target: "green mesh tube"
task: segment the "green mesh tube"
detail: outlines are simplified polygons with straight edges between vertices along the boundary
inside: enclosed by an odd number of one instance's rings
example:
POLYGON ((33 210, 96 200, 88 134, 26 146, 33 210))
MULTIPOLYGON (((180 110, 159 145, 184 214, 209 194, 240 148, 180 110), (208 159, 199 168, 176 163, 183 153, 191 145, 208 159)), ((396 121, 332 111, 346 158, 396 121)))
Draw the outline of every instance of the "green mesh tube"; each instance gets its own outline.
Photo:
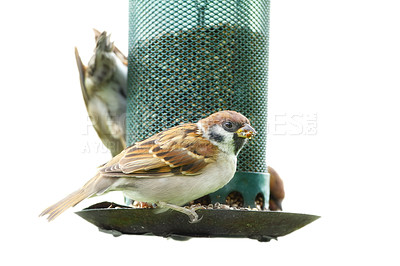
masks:
MULTIPOLYGON (((247 116, 259 134, 241 152, 238 158, 238 172, 249 172, 263 175, 268 180, 266 157, 268 56, 269 30, 269 0, 195 0, 191 1, 165 0, 130 0, 128 72, 127 142, 128 146, 167 128, 183 123, 194 122, 217 111, 229 109, 237 111, 247 116)), ((255 195, 262 192, 266 199, 269 193, 267 185, 263 191, 254 191, 255 195)))

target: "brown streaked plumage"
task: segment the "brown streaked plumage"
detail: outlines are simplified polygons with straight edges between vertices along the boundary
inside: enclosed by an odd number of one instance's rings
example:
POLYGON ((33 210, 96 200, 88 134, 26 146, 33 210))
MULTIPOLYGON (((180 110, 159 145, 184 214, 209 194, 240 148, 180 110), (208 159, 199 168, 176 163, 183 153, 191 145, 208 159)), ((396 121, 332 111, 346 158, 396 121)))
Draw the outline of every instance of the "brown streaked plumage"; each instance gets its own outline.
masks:
POLYGON ((118 190, 123 191, 129 198, 145 202, 156 203, 163 207, 183 212, 189 216, 192 222, 198 221, 197 214, 193 211, 179 207, 187 202, 215 191, 230 181, 236 170, 236 154, 255 131, 249 124, 248 120, 241 114, 231 111, 222 111, 201 120, 196 124, 187 124, 174 127, 159 133, 126 149, 98 169, 98 173, 80 189, 43 211, 40 216, 48 215, 48 221, 52 220, 70 207, 74 206, 86 198, 110 191, 118 190), (220 135, 215 139, 210 139, 210 136, 220 135), (237 141, 238 137, 244 141, 237 141))
POLYGON ((212 144, 199 132, 196 124, 186 124, 171 128, 155 135, 126 149, 119 161, 107 167, 103 167, 100 171, 104 176, 115 176, 126 177, 131 174, 136 177, 143 173, 147 177, 156 176, 187 175, 200 174, 202 169, 208 164, 214 161, 218 151, 217 147, 212 144))
POLYGON ((273 211, 281 211, 282 209, 282 202, 285 196, 284 186, 283 181, 276 171, 272 168, 273 167, 268 166, 268 171, 270 175, 270 194, 269 205, 269 209, 273 211))

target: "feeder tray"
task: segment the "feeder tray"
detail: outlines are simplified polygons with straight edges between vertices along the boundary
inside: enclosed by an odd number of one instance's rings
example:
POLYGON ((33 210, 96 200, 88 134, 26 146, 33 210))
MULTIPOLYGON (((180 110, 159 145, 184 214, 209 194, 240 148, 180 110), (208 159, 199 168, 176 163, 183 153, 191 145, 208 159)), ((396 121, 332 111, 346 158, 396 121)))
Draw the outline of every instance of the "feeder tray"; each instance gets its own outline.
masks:
POLYGON ((100 231, 109 233, 115 236, 119 236, 123 234, 142 235, 149 235, 166 237, 170 237, 176 240, 186 240, 192 237, 210 237, 245 238, 255 239, 262 242, 266 242, 288 234, 303 227, 319 218, 319 216, 304 214, 264 211, 238 210, 210 209, 202 209, 195 211, 203 219, 196 223, 189 223, 188 217, 184 214, 174 211, 167 211, 159 214, 155 213, 154 209, 137 209, 109 202, 102 202, 94 205, 75 213, 98 227, 100 231))

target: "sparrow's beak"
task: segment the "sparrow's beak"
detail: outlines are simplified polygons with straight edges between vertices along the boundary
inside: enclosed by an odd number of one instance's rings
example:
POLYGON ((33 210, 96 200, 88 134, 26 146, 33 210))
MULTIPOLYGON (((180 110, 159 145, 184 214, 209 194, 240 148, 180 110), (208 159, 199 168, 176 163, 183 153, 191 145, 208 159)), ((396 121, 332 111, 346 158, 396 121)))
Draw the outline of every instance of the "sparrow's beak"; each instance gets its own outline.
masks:
POLYGON ((250 125, 246 124, 241 128, 236 131, 236 132, 239 137, 251 139, 251 137, 257 133, 250 125))

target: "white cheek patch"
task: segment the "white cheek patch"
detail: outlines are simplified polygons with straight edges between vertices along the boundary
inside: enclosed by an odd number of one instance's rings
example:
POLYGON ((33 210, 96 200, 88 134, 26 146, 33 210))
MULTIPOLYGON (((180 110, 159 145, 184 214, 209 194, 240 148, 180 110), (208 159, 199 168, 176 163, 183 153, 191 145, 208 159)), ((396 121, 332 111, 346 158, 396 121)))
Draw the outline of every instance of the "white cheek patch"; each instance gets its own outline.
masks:
POLYGON ((233 134, 225 130, 219 125, 215 125, 211 127, 209 131, 209 134, 213 133, 213 134, 221 136, 224 140, 232 140, 232 138, 233 134))
POLYGON ((215 125, 211 127, 210 127, 206 137, 215 145, 219 147, 222 151, 229 153, 234 153, 234 145, 233 134, 235 133, 228 132, 225 130, 219 125, 215 125))

